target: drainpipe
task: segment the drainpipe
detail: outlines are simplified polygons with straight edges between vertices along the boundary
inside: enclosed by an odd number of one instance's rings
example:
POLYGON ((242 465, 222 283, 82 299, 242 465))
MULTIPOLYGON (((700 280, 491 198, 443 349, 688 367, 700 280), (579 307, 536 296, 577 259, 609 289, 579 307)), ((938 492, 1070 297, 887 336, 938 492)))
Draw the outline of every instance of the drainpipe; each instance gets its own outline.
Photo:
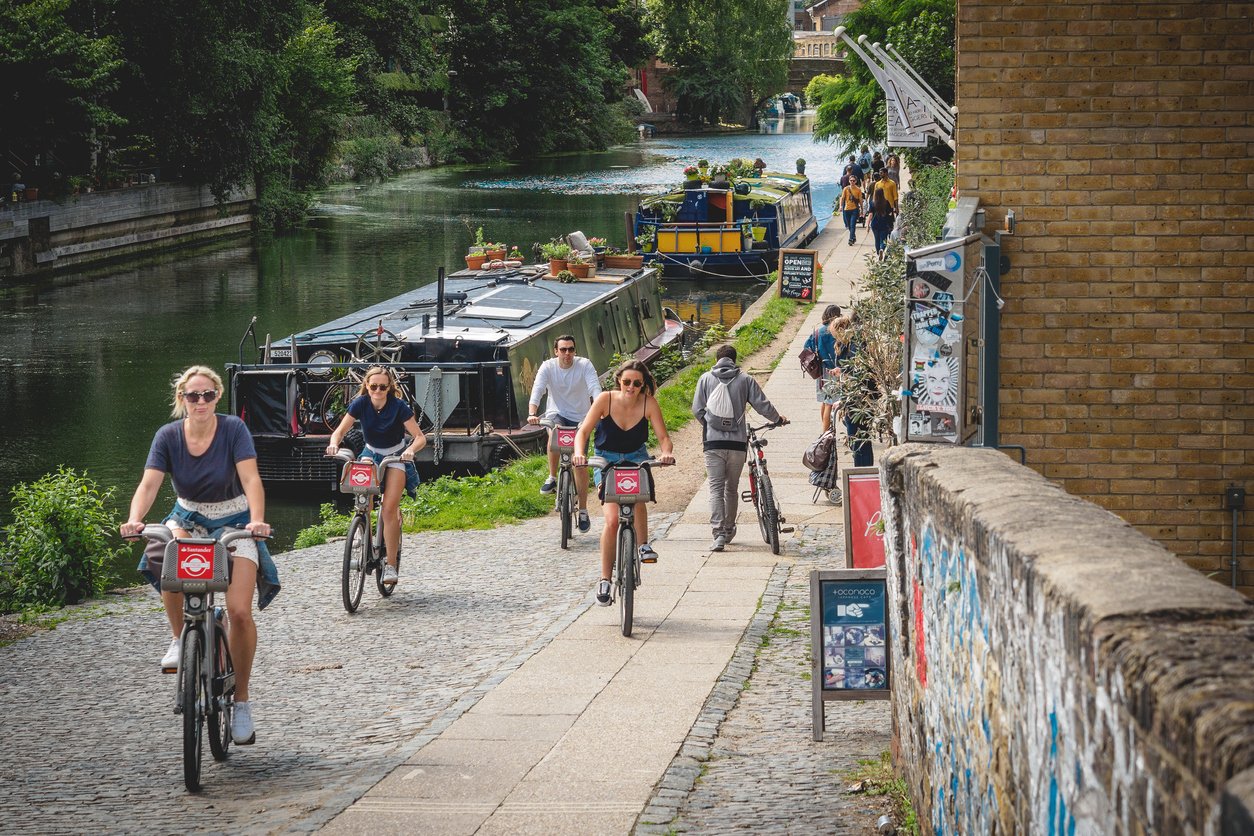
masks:
POLYGON ((1239 512, 1244 508, 1245 492, 1244 488, 1231 483, 1226 489, 1225 496, 1226 507, 1231 511, 1231 557, 1230 561, 1231 579, 1231 586, 1235 589, 1238 585, 1238 524, 1239 512))

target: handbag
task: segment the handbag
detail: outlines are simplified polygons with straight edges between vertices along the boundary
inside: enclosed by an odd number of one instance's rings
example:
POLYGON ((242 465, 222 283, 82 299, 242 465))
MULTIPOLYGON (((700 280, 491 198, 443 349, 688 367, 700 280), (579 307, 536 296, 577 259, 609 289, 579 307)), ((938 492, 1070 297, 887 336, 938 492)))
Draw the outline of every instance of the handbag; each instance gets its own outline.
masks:
POLYGON ((802 462, 807 468, 813 471, 823 471, 827 468, 832 456, 836 437, 834 432, 829 431, 819 436, 803 453, 802 462))
MULTIPOLYGON (((799 360, 803 372, 813 379, 819 379, 823 373, 823 365, 822 358, 814 351, 808 348, 803 348, 799 355, 799 360)), ((815 332, 817 342, 818 329, 815 332)))

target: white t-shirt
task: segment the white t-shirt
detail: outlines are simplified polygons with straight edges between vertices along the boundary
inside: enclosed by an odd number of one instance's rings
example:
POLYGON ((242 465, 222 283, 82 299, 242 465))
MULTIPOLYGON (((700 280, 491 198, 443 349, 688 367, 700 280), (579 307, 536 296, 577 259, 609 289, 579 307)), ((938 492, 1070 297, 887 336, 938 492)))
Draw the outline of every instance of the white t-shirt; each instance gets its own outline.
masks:
POLYGON ((551 358, 542 363, 537 373, 529 401, 530 406, 538 406, 546 391, 548 395, 545 416, 551 418, 559 414, 570 419, 582 419, 588 412, 591 402, 601 391, 601 385, 591 361, 583 357, 576 357, 569 369, 561 368, 558 358, 551 358))

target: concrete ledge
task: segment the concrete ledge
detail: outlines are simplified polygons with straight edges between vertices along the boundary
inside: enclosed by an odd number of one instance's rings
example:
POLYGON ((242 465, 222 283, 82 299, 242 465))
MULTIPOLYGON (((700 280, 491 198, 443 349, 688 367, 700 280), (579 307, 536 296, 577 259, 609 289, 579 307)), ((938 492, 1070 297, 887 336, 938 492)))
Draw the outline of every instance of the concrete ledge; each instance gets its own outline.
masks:
POLYGON ((905 444, 889 451, 880 463, 888 534, 895 714, 905 768, 919 808, 937 832, 1008 832, 1219 832, 1254 801, 1249 786, 1228 779, 1254 766, 1254 606, 1237 592, 1205 578, 1116 516, 1073 496, 997 451, 905 444))

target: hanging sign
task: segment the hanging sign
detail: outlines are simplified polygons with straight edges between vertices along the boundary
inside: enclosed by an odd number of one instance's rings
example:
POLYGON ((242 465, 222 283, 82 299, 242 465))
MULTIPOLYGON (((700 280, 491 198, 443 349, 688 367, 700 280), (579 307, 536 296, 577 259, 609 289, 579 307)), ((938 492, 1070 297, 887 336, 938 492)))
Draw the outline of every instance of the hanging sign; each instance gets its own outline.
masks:
POLYGON ((815 297, 818 266, 816 251, 804 249, 781 249, 778 269, 779 279, 779 294, 781 298, 789 298, 807 301, 814 301, 815 297))

